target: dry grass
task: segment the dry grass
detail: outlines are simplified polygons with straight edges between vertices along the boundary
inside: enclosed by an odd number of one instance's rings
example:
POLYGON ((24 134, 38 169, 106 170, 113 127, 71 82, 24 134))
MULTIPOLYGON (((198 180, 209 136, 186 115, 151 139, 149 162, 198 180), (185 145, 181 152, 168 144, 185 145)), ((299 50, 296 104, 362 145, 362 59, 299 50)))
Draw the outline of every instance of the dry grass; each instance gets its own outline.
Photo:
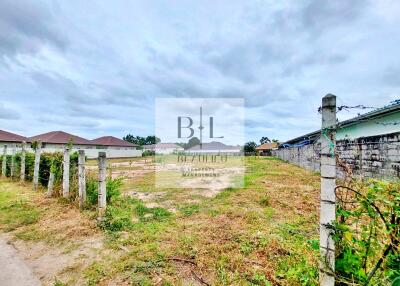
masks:
POLYGON ((278 160, 246 158, 245 187, 240 189, 225 189, 211 197, 198 190, 186 189, 175 189, 157 190, 154 186, 154 173, 142 170, 150 170, 153 163, 136 160, 127 166, 123 161, 113 162, 115 171, 134 172, 135 176, 127 176, 123 189, 123 195, 137 197, 151 208, 156 206, 170 210, 172 215, 158 219, 138 219, 128 228, 122 231, 101 232, 96 226, 91 212, 80 213, 76 207, 51 199, 44 199, 41 194, 33 194, 29 189, 1 181, 0 190, 24 195, 28 201, 40 211, 38 220, 30 224, 17 227, 11 234, 19 236, 25 232, 37 233, 37 239, 32 242, 45 241, 47 247, 62 247, 72 260, 54 276, 68 285, 80 285, 84 282, 89 285, 293 285, 317 285, 316 275, 318 251, 314 247, 318 237, 319 177, 301 169, 278 160), (85 242, 93 241, 93 237, 98 242, 94 250, 87 251, 83 264, 73 254, 82 250, 82 246, 90 248, 85 242))
POLYGON ((3 237, 13 244, 19 252, 25 259, 45 285, 52 285, 57 278, 67 281, 79 281, 81 275, 80 270, 89 265, 93 259, 99 259, 98 250, 103 247, 103 234, 99 229, 89 213, 80 213, 77 207, 57 198, 46 198, 42 192, 32 192, 30 184, 23 184, 0 180, 0 230, 7 232, 3 237), (9 215, 10 220, 6 219, 9 215))

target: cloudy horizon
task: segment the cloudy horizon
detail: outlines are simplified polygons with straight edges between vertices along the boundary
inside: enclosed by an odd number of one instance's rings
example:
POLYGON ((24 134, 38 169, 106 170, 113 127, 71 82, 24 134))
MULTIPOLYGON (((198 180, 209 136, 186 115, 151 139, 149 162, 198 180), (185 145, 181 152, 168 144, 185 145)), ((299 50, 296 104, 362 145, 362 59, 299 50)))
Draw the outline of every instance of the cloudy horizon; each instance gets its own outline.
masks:
MULTIPOLYGON (((2 0, 0 4, 0 128, 27 136, 60 129, 90 139, 105 135, 123 136, 128 133, 141 136, 154 135, 154 101, 160 97, 201 97, 244 98, 246 107, 246 140, 258 142, 262 135, 283 141, 319 129, 321 118, 317 111, 323 96, 329 92, 338 96, 338 105, 381 107, 400 97, 400 67, 398 53, 400 38, 400 1, 335 1, 325 2, 313 1, 178 1, 115 1, 111 2, 79 1, 20 1, 2 0)), ((369 110, 341 111, 338 118, 343 120, 369 110)))

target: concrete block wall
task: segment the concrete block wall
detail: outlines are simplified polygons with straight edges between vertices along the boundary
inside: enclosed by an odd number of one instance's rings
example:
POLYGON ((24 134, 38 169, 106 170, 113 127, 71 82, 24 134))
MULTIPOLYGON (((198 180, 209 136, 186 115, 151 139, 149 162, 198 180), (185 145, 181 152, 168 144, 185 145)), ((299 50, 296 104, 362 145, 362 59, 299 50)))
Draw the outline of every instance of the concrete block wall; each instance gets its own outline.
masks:
MULTIPOLYGON (((400 178, 400 132, 380 136, 366 137, 353 140, 342 140, 337 142, 336 149, 340 159, 344 162, 352 169, 354 177, 363 178, 391 179, 396 178, 400 178)), ((301 147, 287 148, 273 151, 273 155, 291 163, 312 171, 320 171, 320 144, 318 141, 312 144, 301 147)), ((344 171, 338 166, 338 177, 344 177, 344 171)))
MULTIPOLYGON (((98 158, 99 152, 106 152, 107 158, 121 158, 142 157, 142 150, 138 150, 134 148, 126 147, 116 147, 110 146, 106 148, 97 149, 96 146, 77 145, 73 145, 71 152, 74 152, 80 150, 85 150, 85 154, 88 159, 93 159, 98 158)), ((4 145, 7 145, 7 155, 12 155, 13 149, 15 149, 16 153, 21 152, 22 148, 20 143, 13 143, 15 142, 6 143, 2 142, 0 145, 0 156, 3 152, 4 145)), ((47 152, 51 153, 58 152, 62 152, 64 146, 61 144, 46 144, 46 146, 42 148, 42 153, 47 152)), ((26 151, 30 153, 34 153, 34 149, 30 148, 30 144, 27 144, 26 151)))

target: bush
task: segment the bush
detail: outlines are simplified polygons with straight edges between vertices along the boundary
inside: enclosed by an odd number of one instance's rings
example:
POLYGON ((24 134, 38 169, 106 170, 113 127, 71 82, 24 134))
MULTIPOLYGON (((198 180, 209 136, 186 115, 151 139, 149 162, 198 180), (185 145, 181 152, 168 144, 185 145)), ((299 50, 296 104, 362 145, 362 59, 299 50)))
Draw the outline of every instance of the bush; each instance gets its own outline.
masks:
POLYGON ((335 230, 334 240, 336 241, 336 270, 338 285, 390 285, 396 278, 400 277, 400 182, 383 182, 372 180, 367 183, 358 183, 351 186, 341 186, 337 188, 338 203, 337 212, 337 223, 333 226, 335 230))
POLYGON ((142 201, 133 198, 125 197, 116 199, 113 203, 107 207, 105 215, 105 219, 102 223, 102 228, 111 231, 119 231, 126 230, 134 228, 136 223, 144 223, 159 222, 164 221, 171 216, 171 213, 167 210, 159 207, 155 208, 149 208, 144 205, 142 201))
MULTIPOLYGON (((52 153, 46 152, 41 153, 39 169, 39 182, 43 187, 47 187, 50 171, 52 170, 55 174, 54 188, 56 189, 61 186, 63 173, 63 152, 56 152, 52 153)), ((77 192, 77 174, 78 156, 78 152, 75 152, 70 155, 70 187, 72 195, 77 192)), ((35 157, 34 153, 27 152, 25 155, 25 181, 33 181, 34 165, 34 161, 35 157)), ((15 155, 15 176, 17 179, 20 175, 21 165, 21 154, 20 152, 15 155)), ((12 156, 7 154, 7 165, 6 172, 7 176, 11 176, 11 164, 12 156)), ((0 156, 0 170, 1 168, 3 156, 0 156)))
POLYGON ((123 198, 125 199, 116 200, 113 205, 108 205, 105 214, 105 219, 101 226, 102 228, 111 231, 118 231, 130 229, 134 226, 133 220, 133 216, 135 207, 137 201, 132 198, 123 198))
POLYGON ((153 150, 145 150, 142 154, 143 157, 150 156, 154 156, 155 155, 155 151, 153 150))
MULTIPOLYGON (((120 187, 121 189, 123 182, 123 177, 119 177, 114 179, 110 178, 106 178, 106 191, 107 193, 106 200, 108 204, 112 202, 114 200, 120 197, 120 187)), ((93 206, 97 205, 98 199, 98 179, 92 176, 88 176, 86 180, 86 191, 87 197, 86 201, 88 206, 93 206)))

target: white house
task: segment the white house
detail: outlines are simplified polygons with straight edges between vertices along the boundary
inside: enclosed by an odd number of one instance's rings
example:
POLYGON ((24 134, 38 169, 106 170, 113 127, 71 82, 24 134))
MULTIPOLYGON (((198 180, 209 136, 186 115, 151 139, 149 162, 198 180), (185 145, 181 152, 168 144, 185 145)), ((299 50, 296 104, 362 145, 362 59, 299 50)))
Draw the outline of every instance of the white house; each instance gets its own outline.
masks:
POLYGON ((184 151, 184 148, 176 144, 172 143, 156 143, 158 144, 145 145, 143 146, 143 150, 145 151, 147 150, 156 152, 156 154, 171 154, 184 151))
POLYGON ((138 145, 134 144, 112 136, 104 136, 90 141, 96 144, 97 155, 98 151, 102 151, 106 152, 108 158, 115 158, 138 157, 142 157, 142 150, 137 149, 138 145))
POLYGON ((185 153, 190 154, 229 154, 233 155, 233 154, 237 155, 242 153, 242 150, 241 146, 231 146, 220 142, 213 141, 209 143, 202 143, 202 145, 196 145, 186 150, 185 153))
POLYGON ((29 138, 3 130, 0 130, 0 154, 3 154, 4 150, 4 146, 7 146, 7 154, 10 155, 14 152, 20 152, 23 141, 27 142, 26 149, 27 152, 35 152, 31 147, 31 143, 37 141, 41 141, 42 152, 62 152, 64 147, 72 143, 72 151, 83 150, 88 158, 97 158, 99 152, 106 152, 107 158, 117 158, 138 157, 142 157, 142 150, 137 149, 138 145, 128 142, 112 136, 106 136, 91 140, 86 139, 78 136, 61 131, 54 131, 30 137, 29 138))
POLYGON ((21 150, 22 142, 25 141, 25 142, 30 141, 25 137, 17 134, 2 130, 0 130, 0 155, 3 155, 4 150, 4 146, 7 146, 6 150, 7 154, 7 155, 11 155, 14 151, 15 149, 15 152, 19 152, 21 150))
POLYGON ((141 150, 137 150, 137 145, 124 141, 115 137, 109 136, 101 137, 93 140, 89 140, 78 136, 61 131, 54 131, 38 135, 28 138, 28 141, 32 142, 37 141, 41 141, 43 150, 45 152, 61 152, 65 146, 72 143, 72 151, 83 150, 85 151, 85 155, 89 158, 97 158, 99 152, 106 152, 108 158, 134 157, 138 157, 142 155, 141 150))

